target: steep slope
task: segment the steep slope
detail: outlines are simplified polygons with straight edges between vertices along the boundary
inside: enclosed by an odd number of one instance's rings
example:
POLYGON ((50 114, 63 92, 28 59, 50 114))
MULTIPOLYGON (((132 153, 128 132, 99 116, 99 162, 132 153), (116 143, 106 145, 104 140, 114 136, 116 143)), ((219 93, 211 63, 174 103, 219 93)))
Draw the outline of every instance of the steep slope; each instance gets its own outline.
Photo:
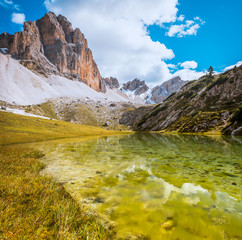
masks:
POLYGON ((179 77, 175 77, 167 81, 166 81, 160 85, 157 86, 152 89, 148 97, 147 98, 146 103, 160 103, 162 102, 174 92, 178 91, 181 87, 185 85, 188 81, 184 81, 178 76, 179 77))
POLYGON ((106 93, 97 92, 82 82, 68 79, 62 76, 55 75, 51 75, 47 78, 36 74, 31 71, 20 64, 17 60, 13 59, 10 55, 4 55, 0 53, 0 100, 10 103, 15 103, 19 105, 27 105, 43 103, 49 99, 55 99, 65 97, 80 99, 84 99, 88 98, 97 101, 108 102, 112 101, 117 102, 125 102, 128 100, 116 91, 108 88, 106 93))
POLYGON ((91 50, 88 47, 88 43, 80 29, 73 30, 71 23, 64 17, 60 15, 57 17, 54 13, 50 12, 45 14, 45 16, 34 22, 29 21, 24 23, 22 32, 17 32, 13 35, 5 33, 0 35, 0 48, 7 48, 9 53, 15 58, 21 61, 22 64, 31 70, 43 75, 48 76, 51 74, 58 74, 66 77, 70 79, 74 79, 83 82, 96 91, 106 92, 106 88, 104 82, 101 77, 97 66, 93 58, 91 50))
MULTIPOLYGON (((163 130, 164 131, 193 132, 202 132, 213 131, 236 134, 241 134, 242 130, 242 81, 242 66, 240 66, 217 76, 212 77, 208 76, 202 76, 199 80, 189 82, 181 88, 179 92, 173 94, 166 99, 164 103, 156 105, 150 112, 133 124, 133 128, 137 131, 146 131, 150 130, 157 131, 163 130)), ((135 116, 135 112, 132 114, 135 116)))

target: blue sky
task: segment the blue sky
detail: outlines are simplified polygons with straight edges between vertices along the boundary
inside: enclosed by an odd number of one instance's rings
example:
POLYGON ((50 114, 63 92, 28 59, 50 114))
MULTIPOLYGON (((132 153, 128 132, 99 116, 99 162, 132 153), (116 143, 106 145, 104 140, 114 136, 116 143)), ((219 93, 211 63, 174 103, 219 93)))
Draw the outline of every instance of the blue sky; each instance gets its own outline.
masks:
POLYGON ((233 65, 242 60, 242 50, 241 43, 242 35, 241 20, 242 0, 179 0, 179 4, 176 0, 131 0, 117 1, 105 0, 101 1, 93 0, 48 0, 44 1, 36 0, 0 0, 0 12, 1 18, 0 33, 4 32, 13 33, 22 29, 22 22, 24 15, 26 20, 35 20, 40 18, 49 10, 65 15, 72 22, 74 27, 79 27, 86 36, 95 59, 103 76, 117 76, 121 82, 137 77, 144 79, 151 83, 156 83, 164 81, 173 76, 180 75, 186 79, 198 78, 211 64, 216 71, 221 71, 227 66, 233 65), (17 14, 15 19, 11 19, 13 13, 17 14))
POLYGON ((165 36, 165 29, 155 25, 149 27, 150 35, 153 41, 162 41, 168 48, 172 48, 176 56, 175 58, 168 62, 175 64, 178 62, 183 62, 184 58, 192 59, 198 63, 198 70, 207 69, 210 65, 214 66, 215 70, 220 71, 225 68, 225 67, 236 63, 242 59, 242 48, 241 44, 242 38, 242 0, 181 0, 178 8, 180 14, 184 14, 188 20, 194 18, 194 13, 202 19, 206 23, 199 28, 196 36, 186 36, 181 38, 165 36))

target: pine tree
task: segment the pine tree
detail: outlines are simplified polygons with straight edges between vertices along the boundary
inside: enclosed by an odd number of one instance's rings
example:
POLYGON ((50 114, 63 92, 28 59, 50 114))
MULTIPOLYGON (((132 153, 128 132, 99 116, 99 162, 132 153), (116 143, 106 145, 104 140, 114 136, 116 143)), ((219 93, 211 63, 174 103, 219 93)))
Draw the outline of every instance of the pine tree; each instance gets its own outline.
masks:
POLYGON ((208 70, 210 78, 211 76, 212 78, 213 73, 214 75, 214 70, 212 66, 210 66, 208 70))

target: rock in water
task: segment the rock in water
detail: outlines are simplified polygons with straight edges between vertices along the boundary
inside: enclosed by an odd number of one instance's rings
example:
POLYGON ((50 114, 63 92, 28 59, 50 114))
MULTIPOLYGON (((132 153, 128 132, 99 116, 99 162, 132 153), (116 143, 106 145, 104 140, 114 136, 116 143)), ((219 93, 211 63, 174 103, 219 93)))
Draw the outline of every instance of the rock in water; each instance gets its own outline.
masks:
POLYGON ((164 230, 169 230, 173 228, 175 225, 173 221, 171 220, 170 220, 166 221, 166 222, 162 224, 162 228, 166 229, 164 230))
POLYGON ((8 48, 11 55, 15 58, 20 60, 23 65, 33 71, 46 76, 52 74, 58 74, 66 77, 70 79, 75 79, 84 82, 90 87, 97 91, 106 92, 106 87, 104 81, 101 77, 97 65, 93 59, 92 52, 88 47, 87 41, 83 33, 78 28, 73 30, 71 23, 63 16, 59 15, 58 18, 53 12, 45 13, 45 16, 35 22, 29 21, 24 23, 23 30, 12 35, 6 33, 0 34, 0 48, 8 48))

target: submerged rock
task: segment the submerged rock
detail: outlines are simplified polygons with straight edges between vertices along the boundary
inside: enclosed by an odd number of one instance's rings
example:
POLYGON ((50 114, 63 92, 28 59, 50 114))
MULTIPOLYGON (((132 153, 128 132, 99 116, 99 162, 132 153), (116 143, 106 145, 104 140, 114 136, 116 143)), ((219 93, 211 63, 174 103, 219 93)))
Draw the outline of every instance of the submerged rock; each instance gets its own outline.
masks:
POLYGON ((174 226, 175 228, 175 223, 173 222, 175 221, 170 220, 166 221, 166 222, 162 224, 162 228, 166 229, 164 230, 169 230, 173 228, 174 226))

